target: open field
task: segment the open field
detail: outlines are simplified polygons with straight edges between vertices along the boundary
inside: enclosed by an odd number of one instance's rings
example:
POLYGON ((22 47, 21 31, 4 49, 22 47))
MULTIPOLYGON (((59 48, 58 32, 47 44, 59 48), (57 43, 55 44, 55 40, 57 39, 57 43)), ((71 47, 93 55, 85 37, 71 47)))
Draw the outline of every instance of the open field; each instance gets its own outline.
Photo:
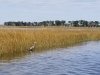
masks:
POLYGON ((5 57, 14 56, 19 54, 23 54, 23 56, 26 52, 27 54, 27 49, 29 49, 35 41, 36 42, 37 42, 35 46, 35 51, 46 50, 54 48, 59 48, 71 46, 75 44, 87 41, 96 40, 100 40, 100 28, 82 28, 68 27, 70 28, 66 27, 45 27, 47 28, 42 27, 38 28, 39 27, 33 28, 22 28, 24 27, 19 28, 13 27, 15 28, 11 27, 7 28, 8 27, 1 27, 0 30, 0 57, 5 57))

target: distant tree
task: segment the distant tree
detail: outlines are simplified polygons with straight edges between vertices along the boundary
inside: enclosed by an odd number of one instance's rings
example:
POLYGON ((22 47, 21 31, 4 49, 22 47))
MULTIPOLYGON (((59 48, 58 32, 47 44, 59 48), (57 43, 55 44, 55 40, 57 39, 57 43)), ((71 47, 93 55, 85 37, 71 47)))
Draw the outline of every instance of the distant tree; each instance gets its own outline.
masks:
POLYGON ((61 26, 62 24, 64 26, 66 22, 67 21, 62 20, 61 22, 61 26))
POLYGON ((99 21, 95 21, 95 26, 98 27, 99 25, 99 21))
POLYGON ((88 21, 83 21, 83 25, 81 26, 86 27, 88 26, 88 21))
POLYGON ((56 19, 55 24, 56 26, 60 26, 61 25, 61 21, 57 20, 56 19))
POLYGON ((73 21, 73 26, 78 27, 79 26, 78 21, 73 21))
POLYGON ((21 21, 15 22, 14 21, 4 22, 4 25, 9 26, 62 26, 60 25, 64 26, 68 26, 81 27, 79 26, 86 27, 96 27, 100 26, 99 23, 100 25, 99 21, 92 21, 80 20, 72 21, 68 21, 68 22, 67 24, 65 20, 60 20, 62 21, 58 20, 54 20, 56 21, 48 21, 34 22, 25 22, 21 21))
POLYGON ((68 21, 69 26, 73 26, 73 21, 68 21))

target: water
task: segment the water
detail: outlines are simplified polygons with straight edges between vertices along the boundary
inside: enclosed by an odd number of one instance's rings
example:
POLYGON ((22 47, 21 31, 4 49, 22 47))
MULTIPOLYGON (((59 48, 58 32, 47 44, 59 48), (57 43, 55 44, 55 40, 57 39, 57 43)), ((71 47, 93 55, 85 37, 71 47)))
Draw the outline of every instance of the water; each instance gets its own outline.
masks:
POLYGON ((0 62, 0 75, 100 75, 100 42, 89 42, 82 45, 73 47, 66 48, 62 48, 41 53, 32 53, 31 55, 27 55, 26 57, 18 59, 16 59, 6 62, 0 62))

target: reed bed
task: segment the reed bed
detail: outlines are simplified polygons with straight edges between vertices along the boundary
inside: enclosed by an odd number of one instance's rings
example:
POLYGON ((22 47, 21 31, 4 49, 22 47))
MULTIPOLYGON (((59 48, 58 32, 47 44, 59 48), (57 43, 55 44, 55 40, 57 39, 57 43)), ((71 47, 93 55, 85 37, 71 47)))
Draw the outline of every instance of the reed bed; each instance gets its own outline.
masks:
POLYGON ((0 57, 5 56, 16 55, 20 53, 21 54, 22 54, 26 53, 28 48, 35 42, 37 42, 35 48, 36 51, 41 50, 46 50, 54 48, 59 48, 71 46, 76 44, 79 43, 87 41, 96 40, 100 40, 100 28, 75 28, 59 27, 54 27, 42 28, 44 27, 38 28, 38 27, 36 28, 0 28, 0 57))

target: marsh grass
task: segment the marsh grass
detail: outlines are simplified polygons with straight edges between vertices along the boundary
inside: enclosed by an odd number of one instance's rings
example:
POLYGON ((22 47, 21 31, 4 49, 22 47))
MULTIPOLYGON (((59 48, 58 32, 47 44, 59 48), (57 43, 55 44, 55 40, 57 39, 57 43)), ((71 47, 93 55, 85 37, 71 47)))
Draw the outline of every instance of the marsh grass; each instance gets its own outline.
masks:
POLYGON ((56 48, 59 48, 71 46, 76 44, 79 43, 87 41, 96 40, 100 40, 100 29, 98 28, 74 28, 58 27, 50 27, 46 28, 0 28, 0 57, 6 57, 15 56, 19 54, 25 55, 23 54, 27 53, 27 49, 35 42, 37 42, 36 45, 35 49, 36 51, 45 50, 56 48))

